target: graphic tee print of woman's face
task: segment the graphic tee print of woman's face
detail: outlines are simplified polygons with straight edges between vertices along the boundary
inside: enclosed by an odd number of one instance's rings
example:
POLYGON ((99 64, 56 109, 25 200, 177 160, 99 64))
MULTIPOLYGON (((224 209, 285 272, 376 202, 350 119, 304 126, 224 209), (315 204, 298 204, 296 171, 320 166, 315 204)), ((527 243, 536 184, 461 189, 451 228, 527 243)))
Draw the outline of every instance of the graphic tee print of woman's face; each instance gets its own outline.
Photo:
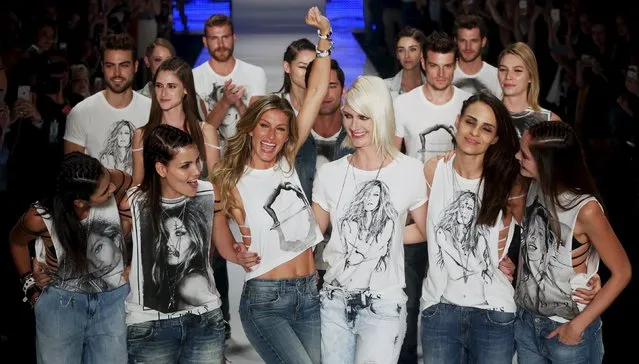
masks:
POLYGON ((127 148, 130 146, 131 142, 131 133, 128 127, 124 126, 121 126, 117 134, 117 143, 118 147, 123 148, 127 148))
POLYGON ((374 185, 367 191, 364 208, 364 210, 368 212, 375 211, 378 207, 380 202, 380 198, 381 190, 380 186, 374 185))
POLYGON ((163 222, 165 231, 168 232, 167 246, 166 255, 167 263, 170 265, 175 266, 181 263, 185 260, 187 253, 193 242, 182 221, 176 217, 170 217, 163 222))

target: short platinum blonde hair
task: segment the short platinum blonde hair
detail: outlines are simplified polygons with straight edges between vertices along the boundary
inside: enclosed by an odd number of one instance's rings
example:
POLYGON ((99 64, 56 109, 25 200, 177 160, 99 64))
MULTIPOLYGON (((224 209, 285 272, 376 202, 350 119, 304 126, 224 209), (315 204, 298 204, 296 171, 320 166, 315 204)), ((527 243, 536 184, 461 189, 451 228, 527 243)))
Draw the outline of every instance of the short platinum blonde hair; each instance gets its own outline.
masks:
MULTIPOLYGON (((384 155, 388 155, 394 158, 400 153, 393 144, 393 138, 395 135, 396 129, 393 104, 392 98, 383 79, 376 76, 359 76, 349 88, 345 97, 345 105, 351 108, 354 112, 372 119, 372 143, 378 151, 384 155)), ((348 134, 343 144, 347 147, 354 148, 350 137, 348 134)))

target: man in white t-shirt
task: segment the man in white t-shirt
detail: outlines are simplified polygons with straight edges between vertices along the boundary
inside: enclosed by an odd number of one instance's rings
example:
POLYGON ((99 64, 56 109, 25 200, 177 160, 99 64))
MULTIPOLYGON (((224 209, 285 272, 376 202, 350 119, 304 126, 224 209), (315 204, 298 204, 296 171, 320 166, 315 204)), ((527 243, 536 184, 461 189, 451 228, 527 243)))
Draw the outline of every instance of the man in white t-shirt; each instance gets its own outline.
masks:
POLYGON ((144 126, 148 121, 151 104, 151 100, 133 91, 132 86, 138 64, 135 53, 134 40, 127 34, 109 35, 104 41, 104 45, 102 53, 102 64, 106 89, 91 96, 76 105, 69 113, 64 138, 64 152, 69 153, 75 151, 83 152, 100 160, 104 167, 119 169, 130 174, 132 166, 132 137, 135 129, 144 126))
POLYGON ((266 94, 266 75, 263 69, 240 60, 233 56, 235 37, 232 20, 226 15, 217 14, 212 16, 205 22, 203 40, 204 46, 208 49, 210 56, 208 61, 193 69, 196 92, 205 101, 208 112, 206 119, 207 122, 218 128, 222 141, 236 134, 236 125, 239 119, 246 111, 249 99, 253 96, 266 94))
MULTIPOLYGON (((425 84, 395 98, 394 106, 396 125, 395 145, 399 149, 404 140, 407 155, 426 161, 432 157, 453 149, 454 124, 464 101, 471 95, 452 85, 453 74, 455 67, 456 46, 454 40, 443 32, 434 32, 427 38, 422 54, 422 67, 426 72, 426 80, 425 84)), ((418 335, 417 326, 419 314, 419 300, 421 296, 421 287, 428 265, 427 243, 423 242, 418 244, 404 245, 404 260, 407 303, 407 329, 400 356, 400 363, 416 363, 418 335)))
POLYGON ((502 90, 498 78, 498 72, 497 68, 483 61, 481 53, 487 42, 486 34, 487 30, 483 19, 477 15, 460 15, 456 21, 456 35, 455 39, 459 50, 459 56, 457 62, 457 66, 454 73, 453 84, 457 87, 472 94, 476 93, 483 90, 488 90, 500 100, 502 97, 502 90))
POLYGON ((452 38, 442 32, 433 32, 427 39, 423 53, 422 66, 426 72, 426 84, 396 98, 394 105, 396 128, 395 144, 399 150, 403 141, 405 142, 406 154, 424 161, 453 149, 453 138, 455 134, 454 124, 463 102, 472 95, 452 85, 453 74, 455 69, 456 46, 452 38))

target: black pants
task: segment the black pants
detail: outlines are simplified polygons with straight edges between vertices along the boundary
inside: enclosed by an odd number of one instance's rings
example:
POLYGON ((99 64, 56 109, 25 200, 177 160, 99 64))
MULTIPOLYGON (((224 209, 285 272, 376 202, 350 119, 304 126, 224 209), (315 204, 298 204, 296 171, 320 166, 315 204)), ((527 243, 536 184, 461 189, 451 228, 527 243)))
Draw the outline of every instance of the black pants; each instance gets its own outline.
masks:
POLYGON ((406 283, 405 292, 408 297, 407 306, 407 328, 406 333, 401 350, 398 364, 416 364, 418 361, 417 349, 418 343, 418 322, 422 283, 428 267, 427 243, 423 242, 418 244, 410 244, 404 245, 405 275, 405 281, 406 283))

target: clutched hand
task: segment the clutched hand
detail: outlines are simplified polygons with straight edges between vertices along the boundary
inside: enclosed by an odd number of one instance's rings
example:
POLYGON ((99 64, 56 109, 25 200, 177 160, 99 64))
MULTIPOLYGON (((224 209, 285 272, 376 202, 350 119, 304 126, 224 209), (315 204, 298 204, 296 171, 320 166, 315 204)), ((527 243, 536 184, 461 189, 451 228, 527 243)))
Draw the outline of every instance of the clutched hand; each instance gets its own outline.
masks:
POLYGON ((515 269, 515 265, 510 258, 510 257, 507 256, 499 262, 499 269, 507 278, 510 282, 513 282, 515 269))
POLYGON ((249 252, 247 247, 243 244, 237 243, 233 245, 237 255, 237 259, 239 264, 243 267, 246 272, 251 272, 253 266, 260 264, 261 258, 254 252, 249 252))
POLYGON ((600 276, 598 274, 594 274, 590 279, 587 284, 587 288, 578 288, 573 291, 573 300, 578 303, 588 305, 594 298, 601 289, 602 285, 600 276))
POLYGON ((51 280, 51 276, 56 270, 56 268, 50 266, 45 263, 38 262, 38 259, 32 259, 32 268, 33 276, 36 280, 36 284, 40 289, 44 288, 48 284, 49 284, 51 280))
POLYGON ((322 15, 318 7, 313 7, 309 9, 305 19, 306 24, 315 28, 319 29, 322 34, 326 34, 331 30, 330 21, 323 15, 322 15))

